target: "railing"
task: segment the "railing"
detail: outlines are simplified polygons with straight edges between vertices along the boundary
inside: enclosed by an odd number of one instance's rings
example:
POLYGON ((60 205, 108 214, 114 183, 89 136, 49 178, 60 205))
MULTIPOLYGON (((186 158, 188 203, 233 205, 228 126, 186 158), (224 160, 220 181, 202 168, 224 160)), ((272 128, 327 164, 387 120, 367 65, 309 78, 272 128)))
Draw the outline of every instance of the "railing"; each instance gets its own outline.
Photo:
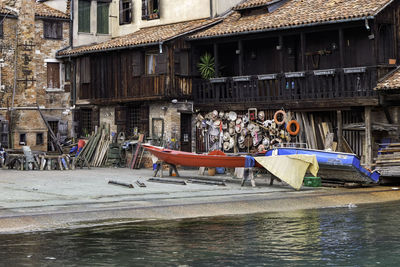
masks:
POLYGON ((91 83, 81 83, 80 88, 79 99, 111 99, 115 100, 122 99, 140 99, 156 97, 158 98, 167 97, 167 98, 174 97, 189 97, 192 93, 192 78, 183 76, 181 77, 175 77, 171 84, 168 84, 167 75, 150 75, 152 76, 129 77, 129 80, 124 79, 115 81, 108 81, 104 82, 100 80, 96 80, 91 83))
POLYGON ((199 79, 194 81, 193 88, 193 95, 196 103, 220 103, 226 102, 235 103, 251 101, 274 101, 328 99, 353 98, 356 97, 372 97, 376 95, 373 89, 376 84, 377 78, 377 71, 376 67, 358 67, 356 68, 332 69, 301 72, 297 72, 251 76, 244 76, 224 78, 216 78, 209 81, 199 79))

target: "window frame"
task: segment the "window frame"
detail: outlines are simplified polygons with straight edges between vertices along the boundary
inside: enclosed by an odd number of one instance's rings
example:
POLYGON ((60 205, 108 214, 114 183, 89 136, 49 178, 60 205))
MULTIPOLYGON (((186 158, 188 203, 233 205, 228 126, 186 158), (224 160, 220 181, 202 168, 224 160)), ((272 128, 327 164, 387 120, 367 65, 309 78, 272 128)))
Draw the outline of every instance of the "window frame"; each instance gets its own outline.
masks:
POLYGON ((65 66, 69 63, 66 64, 63 62, 59 60, 55 59, 45 59, 46 67, 46 80, 47 78, 46 85, 46 90, 47 92, 58 91, 64 91, 65 84, 66 80, 65 74, 67 66, 65 66), (53 63, 57 63, 59 66, 58 70, 59 74, 58 76, 59 82, 59 87, 50 87, 49 85, 48 74, 49 76, 48 68, 48 64, 52 64, 53 63))
POLYGON ((132 0, 119 0, 119 25, 124 25, 132 23, 133 19, 133 5, 132 0), (125 9, 124 5, 126 5, 127 3, 128 7, 125 11, 125 9))
POLYGON ((78 3, 78 32, 81 33, 90 33, 91 31, 91 16, 90 18, 91 10, 91 1, 89 0, 79 0, 78 3), (86 11, 81 9, 83 8, 87 8, 85 7, 89 7, 89 8, 88 12, 83 12, 86 11), (85 6, 82 5, 82 8, 81 6, 84 2, 85 4, 85 6), (83 22, 81 18, 85 18, 83 22))
POLYGON ((157 63, 157 59, 159 55, 159 53, 155 52, 147 52, 145 55, 145 75, 157 75, 156 70, 157 63), (149 70, 149 58, 151 58, 152 66, 151 72, 147 71, 149 70))
POLYGON ((160 17, 160 0, 142 0, 142 20, 148 20, 159 19, 160 17))
POLYGON ((43 20, 43 38, 47 39, 60 40, 63 38, 63 24, 61 21, 51 20, 43 20), (51 28, 52 28, 49 35, 48 29, 51 28), (55 36, 52 36, 52 32, 53 34, 55 31, 55 36), (53 29, 54 26, 57 29, 53 29))

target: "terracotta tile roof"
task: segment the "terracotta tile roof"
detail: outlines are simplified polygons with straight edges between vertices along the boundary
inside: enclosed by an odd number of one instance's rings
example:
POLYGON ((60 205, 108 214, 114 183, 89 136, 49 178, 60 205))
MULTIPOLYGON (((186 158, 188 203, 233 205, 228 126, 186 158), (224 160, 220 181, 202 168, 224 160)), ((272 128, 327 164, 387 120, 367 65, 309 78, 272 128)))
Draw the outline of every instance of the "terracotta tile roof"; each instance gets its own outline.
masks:
POLYGON ((379 82, 378 83, 376 87, 373 89, 378 90, 387 90, 400 89, 400 66, 393 71, 391 72, 379 82))
MULTIPOLYGON (((266 13, 254 15, 242 16, 236 11, 230 15, 221 23, 213 27, 190 36, 192 39, 214 36, 219 36, 263 30, 268 30, 312 24, 317 24, 342 20, 348 20, 376 15, 386 5, 394 0, 302 0, 290 0, 282 6, 271 13, 266 13)), ((254 1, 250 0, 245 3, 254 1)))
POLYGON ((219 19, 202 19, 200 20, 196 20, 177 23, 165 25, 143 28, 133 33, 123 36, 114 38, 110 40, 101 43, 78 47, 61 51, 56 55, 59 56, 82 54, 89 52, 95 52, 118 48, 122 48, 156 44, 160 42, 164 42, 179 36, 207 26, 220 21, 219 19))
POLYGON ((5 8, 1 2, 0 4, 0 14, 4 15, 6 14, 10 14, 14 16, 16 16, 16 13, 12 11, 10 12, 9 10, 5 9, 5 8))
MULTIPOLYGON (((36 16, 47 17, 56 18, 69 19, 69 13, 65 13, 53 8, 48 6, 45 4, 41 2, 36 2, 35 5, 35 14, 36 16)), ((1 3, 0 5, 0 14, 11 14, 12 15, 16 16, 18 15, 14 12, 9 12, 9 10, 5 9, 5 8, 1 3)), ((67 5, 67 11, 68 9, 70 4, 69 2, 71 1, 68 0, 67 5)))
POLYGON ((35 15, 38 16, 45 17, 56 18, 69 19, 69 14, 67 14, 58 10, 48 6, 45 4, 40 2, 36 2, 35 9, 35 15))
POLYGON ((279 1, 280 0, 249 0, 245 2, 237 5, 234 9, 234 10, 238 10, 252 8, 263 6, 279 1))

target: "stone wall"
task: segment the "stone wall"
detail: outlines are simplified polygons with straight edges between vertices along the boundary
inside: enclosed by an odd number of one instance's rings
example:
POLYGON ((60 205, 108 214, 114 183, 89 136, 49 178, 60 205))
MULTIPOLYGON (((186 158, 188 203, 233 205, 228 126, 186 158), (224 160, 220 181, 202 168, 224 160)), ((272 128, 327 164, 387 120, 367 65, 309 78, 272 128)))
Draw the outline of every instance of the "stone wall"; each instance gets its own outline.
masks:
MULTIPOLYGON (((16 1, 16 6, 19 10, 18 18, 5 18, 4 23, 4 38, 0 40, 0 57, 5 61, 2 70, 2 83, 4 87, 4 92, 0 92, 0 114, 10 120, 11 136, 13 148, 21 148, 20 142, 21 134, 26 136, 26 144, 34 150, 47 150, 47 128, 37 109, 38 104, 41 108, 44 116, 53 120, 60 120, 67 121, 70 129, 72 125, 72 115, 70 111, 70 85, 66 83, 57 90, 47 90, 47 62, 57 62, 55 55, 56 51, 69 45, 69 21, 63 21, 63 36, 62 40, 45 39, 43 35, 43 20, 35 18, 35 1, 29 0, 16 1), (44 142, 37 143, 41 138, 37 139, 37 134, 42 134, 44 142), (16 80, 15 96, 13 102, 13 88, 16 80), (17 62, 17 78, 14 71, 15 62, 17 62), (11 106, 15 108, 10 111, 11 106), (16 47, 17 40, 19 45, 16 47)), ((63 81, 62 65, 60 65, 60 80, 63 81)))

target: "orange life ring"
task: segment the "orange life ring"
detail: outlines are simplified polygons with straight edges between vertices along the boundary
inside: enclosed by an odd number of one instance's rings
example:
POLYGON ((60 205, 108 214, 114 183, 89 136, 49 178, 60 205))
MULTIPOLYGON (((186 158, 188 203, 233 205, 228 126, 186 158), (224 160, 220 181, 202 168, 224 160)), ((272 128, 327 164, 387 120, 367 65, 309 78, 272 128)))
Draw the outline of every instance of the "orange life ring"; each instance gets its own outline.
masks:
POLYGON ((284 124, 284 123, 286 119, 286 115, 285 111, 281 110, 277 110, 279 111, 275 112, 274 117, 274 121, 277 125, 281 125, 284 124), (282 115, 282 119, 280 121, 278 118, 279 115, 282 115))
POLYGON ((287 124, 286 129, 290 135, 295 136, 299 133, 300 129, 300 127, 299 123, 295 120, 292 120, 287 124), (291 125, 295 125, 296 128, 294 132, 291 127, 293 126, 291 125))

